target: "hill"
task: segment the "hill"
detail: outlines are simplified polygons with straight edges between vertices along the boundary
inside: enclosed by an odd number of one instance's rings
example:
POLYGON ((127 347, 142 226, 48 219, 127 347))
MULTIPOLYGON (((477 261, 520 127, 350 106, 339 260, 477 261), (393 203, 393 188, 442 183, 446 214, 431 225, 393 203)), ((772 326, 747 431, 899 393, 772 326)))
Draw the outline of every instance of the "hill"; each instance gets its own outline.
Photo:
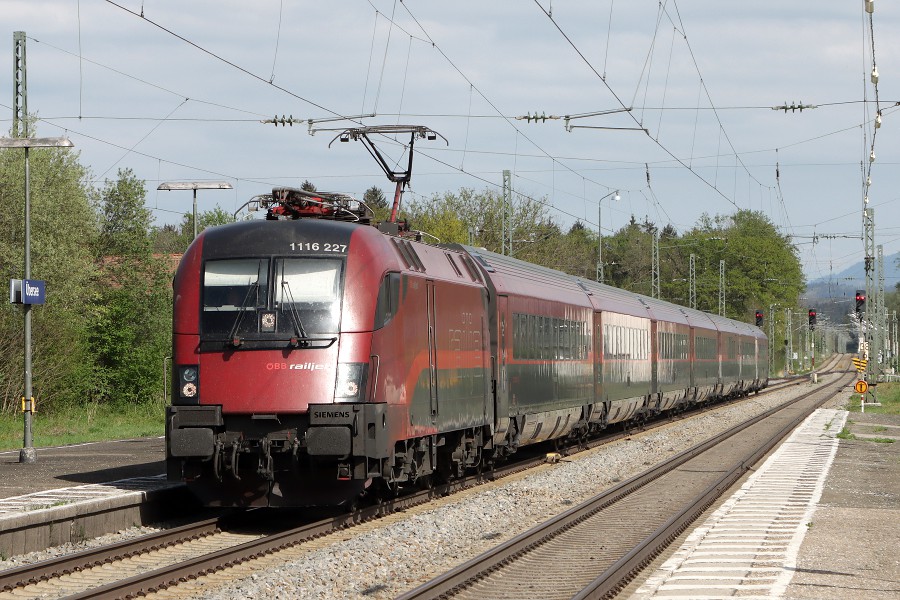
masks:
MULTIPOLYGON (((861 261, 844 270, 829 277, 815 279, 808 283, 803 299, 808 307, 817 309, 820 314, 828 315, 833 322, 840 323, 844 322, 847 314, 854 310, 855 294, 856 290, 865 290, 865 275, 864 262, 861 261)), ((885 277, 885 292, 892 292, 900 280, 900 252, 885 257, 884 273, 885 277)))

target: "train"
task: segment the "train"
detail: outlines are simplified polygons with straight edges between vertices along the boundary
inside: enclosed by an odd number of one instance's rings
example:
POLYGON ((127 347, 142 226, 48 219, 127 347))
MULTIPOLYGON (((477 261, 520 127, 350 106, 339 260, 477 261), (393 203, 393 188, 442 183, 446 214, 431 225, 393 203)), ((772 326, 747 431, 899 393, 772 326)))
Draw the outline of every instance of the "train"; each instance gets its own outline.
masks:
POLYGON ((468 245, 426 243, 394 221, 375 226, 365 205, 342 195, 276 187, 269 198, 267 217, 209 228, 199 234, 182 257, 174 277, 172 394, 166 413, 167 479, 183 482, 205 506, 348 507, 364 499, 447 481, 478 469, 489 469, 523 447, 541 442, 577 441, 615 424, 626 424, 705 402, 757 392, 768 384, 768 339, 756 326, 651 298, 468 245))

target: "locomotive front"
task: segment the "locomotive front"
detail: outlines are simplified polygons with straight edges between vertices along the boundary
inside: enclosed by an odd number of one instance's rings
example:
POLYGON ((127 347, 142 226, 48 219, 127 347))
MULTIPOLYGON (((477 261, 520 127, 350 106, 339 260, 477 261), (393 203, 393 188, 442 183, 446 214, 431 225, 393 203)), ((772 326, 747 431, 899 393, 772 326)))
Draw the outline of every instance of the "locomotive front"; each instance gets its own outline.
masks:
MULTIPOLYGON (((248 221, 206 230, 196 239, 183 258, 174 279, 173 364, 173 392, 166 423, 168 479, 185 482, 204 504, 212 506, 304 506, 341 504, 359 496, 366 484, 364 455, 386 454, 388 445, 380 428, 367 440, 367 424, 385 420, 377 405, 366 403, 372 328, 354 321, 353 313, 373 314, 381 272, 369 268, 370 256, 348 260, 353 236, 365 238, 370 228, 335 221, 305 220, 248 221), (358 299, 346 298, 345 283, 351 277, 355 290, 370 287, 375 291, 358 299), (350 313, 342 334, 343 311, 350 313)), ((366 240, 356 244, 365 255, 366 240)))

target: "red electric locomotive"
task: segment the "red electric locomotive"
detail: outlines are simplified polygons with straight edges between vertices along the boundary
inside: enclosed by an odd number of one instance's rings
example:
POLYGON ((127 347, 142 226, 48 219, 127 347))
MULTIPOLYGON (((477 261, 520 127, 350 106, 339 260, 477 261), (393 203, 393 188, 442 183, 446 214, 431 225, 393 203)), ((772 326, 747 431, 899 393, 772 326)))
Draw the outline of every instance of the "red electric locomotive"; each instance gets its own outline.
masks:
POLYGON ((472 247, 427 245, 398 234, 369 226, 365 209, 345 196, 281 188, 273 191, 267 218, 208 229, 200 234, 184 256, 174 279, 173 392, 166 423, 168 478, 185 482, 205 504, 224 506, 302 506, 347 504, 369 492, 392 492, 405 485, 445 480, 491 462, 529 443, 581 435, 607 425, 728 394, 747 393, 766 385, 766 340, 758 328, 619 290, 472 247))
POLYGON ((174 279, 173 399, 167 415, 167 450, 169 478, 183 480, 209 505, 335 505, 355 499, 374 482, 394 487, 403 482, 423 479, 435 472, 447 477, 481 461, 484 436, 494 421, 490 390, 492 380, 487 328, 487 293, 477 267, 463 254, 385 234, 373 227, 356 224, 365 214, 340 197, 280 189, 269 217, 311 217, 248 221, 206 230, 200 234, 184 256, 174 279))

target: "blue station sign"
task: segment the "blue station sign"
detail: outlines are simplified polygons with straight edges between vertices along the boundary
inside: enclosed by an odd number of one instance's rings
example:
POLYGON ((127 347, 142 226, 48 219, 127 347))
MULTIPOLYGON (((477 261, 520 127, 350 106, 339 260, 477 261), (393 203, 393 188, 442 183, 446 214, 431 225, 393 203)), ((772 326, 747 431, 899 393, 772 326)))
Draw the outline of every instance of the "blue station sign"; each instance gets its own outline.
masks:
POLYGON ((12 279, 10 282, 10 302, 17 304, 25 304, 40 305, 45 303, 46 286, 46 282, 42 280, 24 280, 12 279))

